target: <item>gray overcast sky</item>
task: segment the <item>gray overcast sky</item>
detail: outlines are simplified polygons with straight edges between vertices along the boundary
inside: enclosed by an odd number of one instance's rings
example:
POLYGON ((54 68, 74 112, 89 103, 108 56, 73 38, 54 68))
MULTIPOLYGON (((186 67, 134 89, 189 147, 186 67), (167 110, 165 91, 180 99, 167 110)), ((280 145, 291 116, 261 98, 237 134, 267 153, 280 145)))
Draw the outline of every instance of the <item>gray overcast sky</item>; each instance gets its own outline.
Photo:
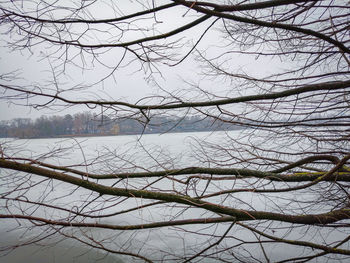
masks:
MULTIPOLYGON (((170 92, 179 89, 189 88, 183 81, 199 84, 218 95, 224 95, 231 83, 222 82, 218 79, 205 79, 192 56, 176 67, 167 67, 158 65, 162 75, 154 72, 150 77, 150 72, 146 63, 142 69, 138 61, 132 63, 117 70, 109 77, 102 82, 98 82, 111 73, 113 67, 118 64, 123 53, 122 49, 114 49, 104 54, 97 55, 101 62, 112 68, 108 68, 87 56, 82 60, 78 55, 74 62, 84 66, 85 71, 72 65, 58 66, 61 62, 55 59, 62 51, 47 56, 53 49, 47 48, 47 44, 41 44, 29 50, 9 52, 11 47, 5 47, 3 39, 0 43, 0 76, 18 69, 20 79, 8 83, 12 85, 17 83, 31 88, 39 85, 46 88, 55 89, 53 81, 55 76, 59 89, 69 89, 78 85, 91 85, 88 89, 73 93, 62 93, 62 96, 67 96, 71 99, 105 98, 130 102, 135 102, 141 98, 153 94, 159 94, 160 90, 158 86, 170 92), (58 74, 65 68, 65 74, 58 74), (153 83, 152 78, 157 81, 157 85, 153 83)), ((45 114, 54 114, 59 115, 90 110, 84 106, 74 107, 63 110, 63 108, 43 109, 39 111, 30 107, 20 106, 15 104, 27 104, 24 100, 17 101, 13 100, 9 101, 0 99, 0 120, 6 120, 19 117, 24 118, 35 118, 45 114)), ((162 21, 157 29, 161 31, 166 32, 185 22, 192 21, 195 14, 190 12, 183 17, 185 9, 179 9, 179 12, 165 12, 157 16, 157 21, 162 21)), ((184 56, 205 29, 212 22, 210 21, 183 34, 188 37, 181 40, 184 47, 177 51, 180 58, 184 56)), ((238 70, 247 70, 258 73, 269 71, 269 67, 263 66, 266 61, 260 61, 261 68, 255 65, 260 63, 252 57, 237 56, 233 62, 239 66, 238 70)), ((204 37, 198 48, 210 54, 221 41, 216 30, 212 31, 204 37)), ((120 1, 117 8, 126 14, 136 6, 140 6, 138 2, 120 1)), ((109 8, 101 5, 93 10, 96 18, 103 18, 114 15, 108 14, 109 8)), ((135 38, 139 32, 135 33, 131 29, 126 38, 135 38)), ((151 27, 154 20, 147 20, 149 24, 142 25, 143 20, 140 26, 151 27)), ((106 37, 103 31, 101 38, 106 37)), ((42 102, 47 101, 40 98, 42 102)), ((180 40, 180 36, 175 38, 180 40)), ((4 25, 2 30, 6 29, 4 25)))
MULTIPOLYGON (((18 52, 11 52, 6 48, 2 47, 0 51, 0 69, 2 74, 18 70, 19 75, 23 80, 19 79, 18 82, 27 84, 45 83, 52 80, 53 76, 48 59, 41 60, 38 54, 29 55, 28 53, 22 54, 18 52)), ((124 72, 116 75, 116 82, 111 78, 105 81, 105 85, 98 84, 94 87, 116 98, 127 100, 136 99, 146 95, 150 91, 150 87, 141 72, 124 72)), ((39 111, 29 107, 16 105, 15 101, 8 102, 0 99, 0 119, 8 119, 20 117, 30 117, 34 118, 44 114, 58 114, 69 113, 78 111, 89 110, 85 107, 79 107, 71 108, 60 113, 53 110, 46 110, 44 109, 39 111)), ((76 84, 86 82, 86 84, 99 80, 98 75, 102 78, 104 73, 100 70, 90 70, 83 72, 77 68, 69 71, 67 76, 60 76, 61 87, 71 88, 76 84)), ((90 93, 87 91, 79 94, 75 99, 79 99, 91 97, 90 93)), ((24 104, 24 100, 17 103, 24 104)))
MULTIPOLYGON (((150 72, 147 68, 147 64, 142 70, 138 62, 132 64, 128 67, 119 69, 113 73, 113 77, 109 77, 102 83, 97 82, 111 72, 111 70, 94 61, 93 65, 87 56, 85 66, 88 70, 84 70, 67 65, 65 71, 66 75, 55 76, 59 81, 59 89, 68 89, 80 84, 89 85, 97 83, 90 88, 77 94, 76 99, 90 98, 96 95, 118 100, 134 102, 143 97, 152 94, 156 94, 158 89, 149 78, 150 72)), ((57 66, 57 62, 52 58, 45 58, 45 54, 50 52, 46 48, 45 44, 34 47, 30 52, 25 50, 21 51, 11 51, 11 47, 6 47, 4 40, 1 42, 0 57, 0 75, 18 70, 20 79, 15 82, 11 81, 10 84, 18 83, 29 86, 40 84, 50 88, 50 83, 53 79, 53 73, 50 65, 57 66)), ((35 118, 43 114, 62 114, 88 110, 86 107, 75 107, 61 112, 59 111, 43 109, 39 111, 30 107, 20 106, 15 104, 25 104, 25 101, 12 101, 0 100, 0 119, 5 120, 19 117, 23 118, 30 117, 35 118)), ((181 66, 169 69, 161 68, 162 76, 156 73, 152 75, 160 86, 170 91, 182 85, 181 77, 190 81, 194 72, 193 63, 188 64, 191 68, 186 69, 186 63, 183 63, 181 66)), ((102 62, 112 67, 118 63, 122 54, 120 49, 111 50, 107 55, 101 55, 100 58, 102 62)), ((177 18, 178 14, 168 12, 164 18, 158 15, 157 19, 166 20, 162 28, 165 32, 177 26, 181 23, 177 18)), ((127 14, 138 3, 131 5, 129 1, 120 1, 117 8, 127 14)), ((96 17, 108 16, 108 7, 100 5, 100 9, 94 9, 96 17)), ((56 73, 62 71, 62 66, 57 68, 56 73)), ((188 14, 188 21, 191 21, 191 14, 188 14)), ((71 100, 74 95, 69 94, 71 100)), ((110 17, 114 16, 111 12, 110 17)), ((132 38, 132 32, 129 37, 132 38)))

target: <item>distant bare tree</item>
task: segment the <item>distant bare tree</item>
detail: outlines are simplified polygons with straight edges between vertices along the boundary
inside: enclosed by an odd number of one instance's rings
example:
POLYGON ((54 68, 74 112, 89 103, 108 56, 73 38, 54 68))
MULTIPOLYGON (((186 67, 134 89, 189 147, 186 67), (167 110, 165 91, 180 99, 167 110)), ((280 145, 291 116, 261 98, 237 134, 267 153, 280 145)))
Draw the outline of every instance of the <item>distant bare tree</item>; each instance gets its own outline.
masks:
POLYGON ((93 160, 66 165, 52 160, 63 157, 65 149, 56 149, 46 155, 23 157, 5 143, 1 146, 1 218, 14 220, 19 226, 25 220, 27 229, 38 228, 41 234, 24 243, 40 244, 54 235, 75 240, 98 250, 149 262, 157 261, 196 262, 206 259, 211 262, 305 262, 315 260, 346 260, 350 254, 349 242, 350 122, 350 60, 350 7, 347 1, 336 0, 204 1, 81 1, 0 1, 0 30, 6 47, 16 52, 37 52, 50 61, 52 75, 49 82, 24 83, 17 72, 1 72, 0 87, 4 101, 41 109, 61 109, 77 105, 100 109, 101 114, 114 118, 136 119, 146 126, 154 116, 184 116, 199 115, 203 118, 209 117, 244 127, 238 138, 227 133, 218 144, 207 141, 193 141, 193 155, 202 166, 192 165, 178 167, 171 156, 162 155, 155 149, 143 148, 144 154, 154 165, 148 166, 139 162, 131 155, 121 155, 113 151, 99 155, 93 160), (95 90, 96 86, 114 78, 127 68, 132 72, 144 72, 146 78, 160 90, 157 94, 133 101, 114 99, 112 95, 95 90), (158 82, 164 71, 173 70, 182 74, 188 60, 194 73, 200 75, 201 81, 184 80, 185 89, 173 91, 158 82), (95 84, 62 83, 62 76, 73 75, 80 69, 86 75, 101 66, 104 74, 95 84), (54 189, 60 181, 71 191, 60 195, 54 189), (166 249, 159 250, 154 240, 171 240, 166 249), (68 202, 66 197, 78 192, 85 198, 68 202), (116 224, 113 218, 130 218, 125 224, 116 224), (41 195, 33 194, 38 185, 47 189, 41 195), (138 234, 146 231, 149 238, 138 240, 138 234), (171 236, 162 236, 163 231, 170 231, 171 236))

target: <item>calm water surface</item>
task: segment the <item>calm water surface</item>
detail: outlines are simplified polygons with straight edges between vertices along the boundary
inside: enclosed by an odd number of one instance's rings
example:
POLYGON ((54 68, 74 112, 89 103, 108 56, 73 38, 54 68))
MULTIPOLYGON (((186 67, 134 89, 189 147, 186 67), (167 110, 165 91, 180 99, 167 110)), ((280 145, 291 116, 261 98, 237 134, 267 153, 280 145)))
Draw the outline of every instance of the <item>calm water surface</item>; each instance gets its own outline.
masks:
MULTIPOLYGON (((81 164, 89 164, 99 156, 106 157, 110 161, 114 158, 119 160, 124 169, 127 164, 121 160, 127 158, 134 161, 140 166, 146 166, 151 169, 174 168, 188 165, 193 166, 201 164, 192 154, 189 146, 194 138, 205 139, 211 137, 212 133, 193 133, 151 134, 140 136, 122 136, 63 138, 21 140, 1 139, 7 154, 19 157, 38 159, 44 158, 48 162, 60 165, 81 164)), ((47 247, 28 245, 11 251, 1 252, 0 262, 16 263, 21 262, 31 263, 52 262, 101 262, 105 263, 114 262, 122 262, 121 258, 93 251, 75 242, 67 240, 61 240, 57 244, 57 239, 53 238, 47 247)), ((15 222, 11 220, 2 220, 0 240, 0 248, 8 247, 19 242, 30 241, 31 236, 36 236, 40 234, 34 230, 22 228, 23 222, 15 222)), ((155 239, 153 241, 155 247, 165 245, 159 235, 163 235, 162 231, 154 231, 153 235, 155 239)), ((59 184, 60 190, 55 192, 61 194, 68 190, 63 186, 59 184)), ((118 219, 118 220, 130 223, 133 218, 118 219)), ((104 163, 98 163, 92 167, 99 167, 103 169, 104 163)), ((214 140, 220 140, 220 136, 213 136, 214 140)), ((131 258, 126 258, 123 262, 129 262, 131 258)), ((30 193, 33 198, 38 193, 30 193)), ((75 193, 75 197, 79 199, 79 193, 75 193)), ((131 171, 135 167, 129 164, 131 171)), ((128 207, 127 202, 121 205, 128 207)), ((170 233, 164 233, 165 237, 170 233)), ((138 236, 142 238, 142 233, 138 236)), ((149 236, 149 232, 144 234, 149 236)))
MULTIPOLYGON (((15 156, 36 158, 60 165, 81 165, 80 170, 87 164, 86 172, 117 172, 121 169, 128 171, 141 171, 141 167, 145 167, 149 170, 157 170, 179 168, 189 166, 207 166, 205 156, 198 157, 202 150, 198 145, 197 141, 202 140, 220 145, 225 143, 225 132, 219 132, 213 133, 204 132, 200 133, 177 133, 161 135, 157 134, 138 136, 122 136, 52 139, 14 140, 2 140, 6 152, 15 156), (107 162, 99 162, 100 158, 107 162)), ((114 262, 131 262, 129 258, 116 257, 88 249, 74 241, 54 237, 47 241, 52 243, 46 248, 30 245, 14 250, 0 258, 0 262, 16 263, 21 262, 29 263, 54 262, 101 262, 105 263, 114 262)), ((125 232, 98 230, 89 230, 85 233, 100 237, 110 237, 116 239, 116 243, 124 245, 132 238, 133 242, 132 246, 137 252, 138 246, 146 242, 152 244, 148 249, 152 253, 160 249, 172 249, 176 254, 177 248, 180 254, 191 245, 206 241, 189 233, 179 233, 174 229, 156 229, 151 231, 140 231, 136 234, 125 232), (185 238, 186 244, 179 242, 179 235, 185 238)), ((50 185, 51 189, 36 188, 26 193, 26 195, 39 198, 46 192, 50 193, 49 198, 57 202, 55 198, 63 196, 58 202, 80 205, 80 200, 90 200, 90 192, 82 189, 72 192, 73 188, 65 184, 56 182, 50 185)), ((6 247, 19 242, 28 242, 33 237, 45 234, 34 230, 25 228, 26 223, 10 220, 3 220, 0 232, 0 247, 6 247)), ((164 207, 134 213, 128 216, 124 215, 103 220, 100 222, 119 224, 146 222, 150 220, 160 221, 164 220, 164 207)), ((263 198, 253 197, 244 193, 235 195, 241 203, 232 203, 228 201, 224 204, 247 209, 251 205, 260 210, 269 210, 274 206, 270 201, 278 198, 270 195, 269 200, 263 198)), ((266 251, 274 251, 275 259, 301 252, 297 248, 293 250, 280 246, 267 246, 266 251)), ((305 238, 305 231, 309 231, 310 240, 322 238, 322 232, 307 228, 301 228, 296 231, 295 237, 302 234, 305 238)), ((121 211, 141 202, 147 203, 147 200, 128 200, 117 204, 121 211)), ((153 187, 163 189, 172 188, 171 183, 162 181, 154 183, 153 187)), ((228 226, 223 226, 208 228, 207 233, 223 233, 228 226)), ((225 182, 222 186, 219 181, 214 187, 222 188, 239 187, 236 183, 225 182)), ((197 218, 200 209, 184 212, 184 217, 197 218)), ((144 180, 136 180, 127 187, 141 188, 144 184, 144 180)), ((247 233, 234 227, 233 230, 237 237, 247 238, 247 233)), ((241 135, 241 131, 230 131, 228 135, 236 138, 241 135)), ((263 255, 257 251, 254 255, 264 261, 263 255)), ((188 230, 195 231, 202 226, 191 226, 188 230)), ((326 236, 333 235, 336 239, 339 233, 333 232, 326 236)), ((1 192, 7 191, 4 185, 0 187, 1 192)), ((253 254, 257 248, 252 245, 251 250, 253 254)), ((176 209, 172 209, 171 213, 176 213, 176 209)), ((39 179, 33 178, 32 183, 39 179)), ((110 185, 115 181, 105 183, 110 185)), ((198 185, 199 189, 204 186, 198 185)))

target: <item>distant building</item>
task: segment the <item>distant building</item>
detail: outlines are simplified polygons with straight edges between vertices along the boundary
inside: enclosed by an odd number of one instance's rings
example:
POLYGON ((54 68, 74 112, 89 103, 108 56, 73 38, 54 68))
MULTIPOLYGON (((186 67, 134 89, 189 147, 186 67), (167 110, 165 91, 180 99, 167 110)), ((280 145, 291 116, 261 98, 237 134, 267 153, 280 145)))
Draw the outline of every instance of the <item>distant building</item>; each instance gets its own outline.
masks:
POLYGON ((110 133, 113 135, 118 135, 120 132, 120 128, 118 124, 114 124, 111 128, 110 133))

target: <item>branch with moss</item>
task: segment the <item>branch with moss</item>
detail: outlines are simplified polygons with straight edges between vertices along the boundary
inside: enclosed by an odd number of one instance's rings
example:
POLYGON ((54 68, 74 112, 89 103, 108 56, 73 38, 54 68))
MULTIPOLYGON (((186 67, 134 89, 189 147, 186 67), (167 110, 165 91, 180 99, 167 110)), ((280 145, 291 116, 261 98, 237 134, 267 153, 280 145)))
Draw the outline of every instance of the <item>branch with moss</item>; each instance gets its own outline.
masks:
MULTIPOLYGON (((350 209, 346 208, 331 211, 327 213, 298 215, 291 215, 261 211, 253 211, 237 209, 209 202, 183 195, 153 191, 113 187, 107 186, 86 180, 88 178, 82 179, 73 176, 39 167, 28 164, 24 164, 16 162, 0 159, 0 167, 13 170, 41 176, 47 178, 53 179, 93 191, 102 195, 122 196, 127 197, 149 199, 187 205, 191 207, 195 207, 216 213, 229 216, 234 217, 239 221, 250 220, 268 220, 285 222, 310 225, 319 224, 327 224, 350 218, 350 209)), ((327 173, 324 177, 327 177, 331 173, 327 173)))
POLYGON ((190 167, 159 171, 136 172, 124 173, 96 174, 63 166, 59 166, 31 159, 21 158, 12 158, 0 160, 0 167, 1 165, 1 161, 6 161, 6 163, 18 163, 15 161, 25 161, 25 164, 34 167, 39 166, 70 173, 81 176, 84 178, 97 179, 129 179, 136 178, 169 177, 184 175, 196 175, 194 176, 189 176, 185 184, 190 180, 196 178, 207 180, 232 180, 242 178, 257 178, 280 182, 305 182, 319 180, 321 177, 323 181, 337 181, 350 182, 350 172, 345 165, 340 166, 338 171, 337 171, 324 178, 323 177, 327 172, 304 172, 288 173, 282 174, 281 172, 286 171, 292 168, 298 167, 304 164, 313 162, 319 160, 332 160, 333 163, 338 164, 340 160, 336 157, 328 156, 322 155, 324 156, 314 156, 308 157, 288 165, 288 166, 269 172, 247 169, 225 168, 190 167), (203 175, 210 175, 210 177, 203 177, 203 175), (217 175, 221 177, 211 177, 214 175, 217 175), (224 177, 222 176, 232 176, 230 177, 224 177))

